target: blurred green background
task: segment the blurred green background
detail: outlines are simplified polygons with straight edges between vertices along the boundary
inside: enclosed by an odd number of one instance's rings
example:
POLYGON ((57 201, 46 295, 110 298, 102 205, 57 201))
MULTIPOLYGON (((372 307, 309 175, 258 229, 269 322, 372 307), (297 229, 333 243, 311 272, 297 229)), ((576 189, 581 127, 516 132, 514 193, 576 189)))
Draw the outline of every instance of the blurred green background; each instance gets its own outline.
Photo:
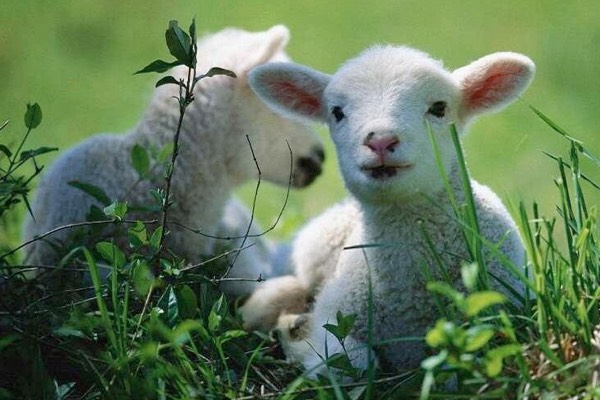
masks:
MULTIPOLYGON (((511 202, 537 200, 546 214, 552 213, 557 198, 552 180, 557 174, 553 163, 541 150, 567 156, 566 144, 529 110, 528 104, 534 105, 584 142, 593 152, 599 148, 600 96, 600 0, 573 1, 474 0, 460 1, 426 0, 389 0, 373 2, 350 0, 265 1, 261 0, 178 1, 136 0, 1 0, 0 8, 0 120, 12 120, 0 139, 2 143, 14 141, 24 132, 22 119, 27 101, 40 103, 44 114, 43 124, 34 132, 30 145, 59 146, 62 150, 96 132, 125 132, 136 123, 147 103, 157 75, 131 75, 152 60, 168 57, 164 39, 164 31, 170 19, 177 19, 186 27, 195 15, 199 33, 214 31, 230 26, 260 31, 280 22, 290 27, 292 38, 287 50, 294 60, 326 72, 333 72, 342 62, 373 43, 407 44, 419 48, 444 61, 447 68, 454 69, 490 52, 510 50, 529 55, 537 63, 537 76, 522 100, 497 115, 487 116, 475 123, 465 141, 466 152, 473 176, 511 202)), ((330 145, 325 175, 309 188, 292 194, 282 225, 277 228, 276 235, 287 237, 306 219, 345 195, 330 145)), ((267 226, 278 213, 286 191, 263 184, 258 204, 260 221, 267 226)), ((245 199, 251 198, 255 185, 249 185, 241 190, 245 199)), ((55 154, 44 159, 48 165, 55 154)), ((326 142, 326 130, 319 128, 326 142)))

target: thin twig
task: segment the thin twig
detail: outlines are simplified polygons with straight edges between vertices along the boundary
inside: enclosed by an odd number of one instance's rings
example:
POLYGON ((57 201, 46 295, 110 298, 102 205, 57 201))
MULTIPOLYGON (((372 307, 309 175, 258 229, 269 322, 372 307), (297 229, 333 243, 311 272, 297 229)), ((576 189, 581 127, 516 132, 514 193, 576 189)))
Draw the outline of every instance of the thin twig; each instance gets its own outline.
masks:
MULTIPOLYGON (((262 173, 254 152, 250 139, 248 135, 246 135, 246 139, 248 143, 258 174, 258 177, 253 198, 250 219, 245 233, 243 237, 241 245, 238 247, 242 248, 244 247, 251 229, 254 219, 256 204, 261 183, 262 173)), ((225 278, 229 274, 233 268, 239 256, 240 252, 241 251, 237 251, 232 262, 228 266, 226 270, 220 278, 225 278)))
POLYGON ((152 224, 159 221, 155 219, 146 221, 132 220, 120 220, 116 218, 115 219, 98 221, 90 221, 74 223, 63 225, 55 228, 42 234, 38 235, 7 252, 1 255, 0 256, 0 260, 31 244, 55 233, 63 230, 76 228, 80 227, 101 225, 118 224, 135 224, 141 222, 145 224, 152 224))
MULTIPOLYGON (((163 248, 166 235, 166 226, 169 207, 170 209, 170 198, 173 176, 174 174, 176 161, 179 153, 179 141, 181 129, 187 106, 193 101, 193 91, 195 84, 196 70, 196 66, 194 63, 193 67, 188 67, 186 82, 184 86, 183 81, 180 81, 180 93, 179 98, 180 114, 173 142, 173 152, 171 156, 171 163, 168 169, 168 173, 166 179, 166 185, 162 209, 161 226, 162 228, 157 253, 158 255, 163 248), (181 91, 183 85, 184 87, 185 87, 185 96, 182 97, 181 91)), ((196 56, 195 50, 195 45, 192 46, 193 56, 194 60, 196 56)))
POLYGON ((232 253, 241 251, 251 247, 255 245, 255 243, 252 243, 244 247, 241 247, 227 251, 211 258, 203 261, 199 263, 182 268, 180 271, 183 272, 200 267, 215 261, 219 259, 227 256, 232 253))
POLYGON ((275 220, 270 227, 257 234, 252 234, 236 236, 221 236, 205 233, 198 229, 190 227, 177 221, 168 221, 168 224, 175 225, 189 231, 205 237, 220 240, 233 240, 242 239, 246 237, 251 238, 261 237, 275 229, 279 223, 287 206, 289 199, 293 178, 293 153, 288 141, 286 141, 290 155, 290 173, 284 201, 275 220))

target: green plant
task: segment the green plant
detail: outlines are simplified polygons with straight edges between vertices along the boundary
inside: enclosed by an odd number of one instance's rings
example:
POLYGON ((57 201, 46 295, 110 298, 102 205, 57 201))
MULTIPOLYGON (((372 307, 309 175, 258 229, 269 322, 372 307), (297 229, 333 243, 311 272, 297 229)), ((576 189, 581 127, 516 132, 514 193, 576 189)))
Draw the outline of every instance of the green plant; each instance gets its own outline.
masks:
MULTIPOLYGON (((40 147, 32 149, 24 150, 24 146, 32 131, 38 127, 42 121, 42 111, 40 106, 36 103, 32 104, 27 104, 27 109, 24 118, 24 123, 27 130, 18 144, 11 150, 6 144, 0 144, 0 220, 5 219, 8 213, 18 204, 23 203, 30 212, 28 197, 31 187, 32 180, 42 171, 43 167, 38 164, 36 157, 58 150, 57 148, 45 147, 40 147)), ((0 125, 0 134, 6 138, 6 134, 4 130, 8 125, 10 121, 6 121, 0 125)), ((6 265, 6 260, 3 255, 0 259, 0 268, 6 265)), ((0 248, 2 255, 7 248, 0 248)), ((2 243, 3 247, 8 243, 2 243)))

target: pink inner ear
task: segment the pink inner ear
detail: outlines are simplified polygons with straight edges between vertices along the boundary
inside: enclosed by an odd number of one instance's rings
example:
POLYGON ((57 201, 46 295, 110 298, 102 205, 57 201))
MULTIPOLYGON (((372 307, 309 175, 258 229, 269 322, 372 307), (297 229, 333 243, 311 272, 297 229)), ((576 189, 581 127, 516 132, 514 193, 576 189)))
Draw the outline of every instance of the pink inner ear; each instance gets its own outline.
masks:
POLYGON ((278 101, 279 101, 286 107, 302 114, 312 116, 318 115, 321 111, 321 103, 319 98, 289 82, 278 82, 270 84, 270 86, 278 101))
POLYGON ((468 109, 473 110, 482 108, 493 107, 507 100, 519 86, 520 79, 525 73, 524 67, 520 65, 509 64, 495 66, 486 71, 484 75, 467 82, 465 82, 464 95, 466 105, 468 109))

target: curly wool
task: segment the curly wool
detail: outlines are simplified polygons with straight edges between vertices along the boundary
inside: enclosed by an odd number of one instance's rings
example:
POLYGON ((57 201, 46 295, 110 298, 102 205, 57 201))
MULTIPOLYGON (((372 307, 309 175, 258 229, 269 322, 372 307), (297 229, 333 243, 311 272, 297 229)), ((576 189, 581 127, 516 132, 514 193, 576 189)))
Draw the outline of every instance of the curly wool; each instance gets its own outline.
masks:
MULTIPOLYGON (((276 26, 264 32, 247 32, 237 29, 227 29, 204 38, 198 44, 198 72, 204 72, 215 65, 234 71, 238 78, 218 76, 201 80, 195 88, 194 100, 186 110, 179 139, 179 151, 172 180, 169 214, 168 234, 165 242, 167 251, 172 252, 192 263, 197 263, 215 251, 218 239, 194 233, 180 225, 223 237, 243 235, 251 221, 249 213, 232 195, 234 189, 241 184, 257 178, 258 172, 247 141, 251 142, 265 179, 281 185, 289 184, 290 169, 288 142, 297 161, 292 170, 294 187, 308 186, 319 173, 324 154, 319 139, 306 123, 295 122, 275 115, 250 91, 246 76, 253 67, 269 61, 289 61, 283 50, 289 38, 288 29, 282 26, 276 26)), ((153 162, 150 176, 142 180, 131 164, 131 149, 138 144, 151 153, 173 143, 179 117, 179 106, 176 99, 179 89, 176 85, 164 85, 157 88, 149 106, 137 126, 126 135, 101 134, 91 137, 62 154, 47 171, 40 183, 32 208, 35 219, 30 218, 25 224, 24 237, 30 239, 63 225, 85 221, 91 205, 102 207, 93 197, 69 184, 72 180, 87 183, 100 187, 110 199, 128 202, 129 206, 146 206, 157 203, 150 194, 152 189, 164 186, 164 168, 159 163, 153 162)), ((229 276, 252 279, 272 274, 271 255, 273 247, 262 238, 250 238, 246 244, 258 243, 253 248, 243 251, 229 276)), ((64 230, 26 247, 26 263, 34 265, 55 264, 61 257, 52 244, 68 245, 74 240, 81 241, 72 230, 64 230)), ((229 284, 228 289, 236 294, 250 293, 255 284, 229 284)), ((156 212, 136 212, 127 216, 132 218, 155 219, 160 215, 156 212)), ((188 73, 185 67, 177 67, 171 74, 182 78, 188 73)), ((114 229, 105 229, 104 236, 114 236, 114 229)), ((253 227, 252 233, 260 233, 260 228, 253 227)), ((91 233, 83 231, 83 237, 91 233)))
MULTIPOLYGON (((381 365, 396 368, 415 368, 426 354, 422 336, 439 316, 432 294, 426 288, 427 274, 436 279, 447 278, 461 289, 460 266, 473 260, 464 237, 465 228, 455 215, 450 196, 460 205, 465 203, 457 156, 449 132, 451 122, 461 133, 478 114, 497 110, 515 100, 532 81, 535 66, 527 57, 513 53, 494 53, 453 72, 446 71, 440 63, 422 52, 405 47, 375 46, 349 61, 332 77, 299 65, 267 64, 256 69, 251 75, 251 87, 275 110, 328 123, 337 152, 341 173, 352 198, 326 211, 300 231, 291 251, 296 274, 279 290, 266 286, 256 291, 243 309, 269 302, 268 295, 282 296, 295 279, 303 285, 306 296, 315 296, 312 309, 297 318, 280 312, 278 329, 283 331, 284 347, 289 358, 301 362, 313 376, 324 369, 323 361, 328 354, 347 351, 354 367, 366 369, 370 350, 375 351, 381 365), (322 326, 334 322, 339 311, 357 316, 354 328, 342 344, 322 326), (368 313, 372 313, 374 350, 367 348, 368 313), (448 174, 449 194, 439 166, 448 174), (298 332, 306 332, 302 338, 289 332, 292 328, 298 332), (302 103, 320 106, 307 109, 302 103), (398 338, 417 338, 413 340, 392 340, 398 338)), ((515 224, 501 201, 488 187, 470 181, 491 284, 514 301, 524 291, 522 282, 505 268, 503 257, 519 269, 524 265, 524 249, 515 224)))

